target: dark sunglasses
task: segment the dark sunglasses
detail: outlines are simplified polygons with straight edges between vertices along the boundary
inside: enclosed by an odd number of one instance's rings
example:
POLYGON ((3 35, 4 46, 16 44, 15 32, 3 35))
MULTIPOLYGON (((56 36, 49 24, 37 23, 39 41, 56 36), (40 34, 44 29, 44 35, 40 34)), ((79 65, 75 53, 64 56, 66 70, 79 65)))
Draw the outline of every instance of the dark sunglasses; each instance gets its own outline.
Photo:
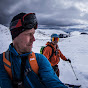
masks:
POLYGON ((37 29, 37 25, 38 25, 37 19, 35 13, 29 13, 27 14, 26 14, 20 19, 13 21, 10 25, 10 29, 18 28, 19 27, 23 27, 23 29, 33 29, 31 28, 37 29))

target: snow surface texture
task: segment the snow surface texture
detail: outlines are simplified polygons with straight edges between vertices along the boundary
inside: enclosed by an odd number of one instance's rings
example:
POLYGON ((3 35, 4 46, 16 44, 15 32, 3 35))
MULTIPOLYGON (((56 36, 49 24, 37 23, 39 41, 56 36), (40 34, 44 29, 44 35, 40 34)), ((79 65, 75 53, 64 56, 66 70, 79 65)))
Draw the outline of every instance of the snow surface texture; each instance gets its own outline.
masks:
POLYGON ((1 53, 7 50, 9 45, 12 41, 9 29, 6 27, 0 24, 0 53, 1 53))
MULTIPOLYGON (((66 38, 60 38, 60 40, 58 44, 59 47, 62 52, 67 58, 71 59, 73 68, 78 79, 77 81, 76 78, 69 63, 65 61, 64 61, 61 59, 58 65, 58 66, 60 70, 60 77, 59 77, 61 81, 65 83, 76 84, 81 84, 82 86, 82 88, 88 88, 88 35, 80 35, 80 32, 78 31, 74 31, 69 34, 71 34, 70 37, 66 38)), ((59 33, 67 34, 63 31, 59 30, 41 29, 43 30, 40 29, 37 29, 35 35, 36 40, 33 45, 33 51, 37 53, 41 52, 40 51, 41 46, 45 46, 46 42, 49 41, 50 41, 50 37, 52 33, 53 33, 61 34, 59 33)), ((2 25, 0 25, 0 53, 1 53, 7 50, 9 46, 9 45, 12 41, 10 33, 8 28, 2 25)))

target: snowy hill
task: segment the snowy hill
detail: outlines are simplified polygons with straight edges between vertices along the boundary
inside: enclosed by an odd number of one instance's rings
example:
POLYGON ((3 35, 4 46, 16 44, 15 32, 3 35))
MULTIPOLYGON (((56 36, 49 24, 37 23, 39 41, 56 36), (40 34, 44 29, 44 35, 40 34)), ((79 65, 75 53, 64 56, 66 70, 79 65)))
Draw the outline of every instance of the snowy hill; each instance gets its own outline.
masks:
MULTIPOLYGON (((73 68, 75 72, 78 79, 77 81, 76 78, 69 63, 62 60, 61 59, 59 64, 58 64, 60 71, 60 80, 65 83, 77 84, 81 84, 82 86, 82 88, 88 88, 88 35, 80 35, 81 32, 77 31, 74 31, 70 33, 71 35, 71 37, 65 38, 60 38, 60 40, 58 44, 60 49, 65 56, 70 59, 71 59, 73 68)), ((48 40, 49 41, 50 41, 50 37, 52 33, 56 33, 59 34, 61 33, 66 34, 65 32, 61 30, 57 30, 43 29, 44 30, 40 29, 37 29, 35 35, 36 40, 33 45, 33 51, 39 53, 40 51, 41 46, 44 46, 48 40)), ((2 25, 0 25, 0 53, 3 53, 1 52, 6 51, 10 43, 12 42, 10 33, 8 28, 2 25)))
MULTIPOLYGON (((61 59, 59 64, 58 64, 60 71, 60 80, 65 83, 76 84, 81 84, 82 86, 82 88, 88 88, 88 69, 87 71, 88 67, 88 58, 87 60, 88 56, 88 35, 79 35, 82 33, 78 31, 74 31, 69 34, 71 34, 70 36, 72 37, 64 38, 60 38, 60 40, 58 44, 60 49, 65 56, 70 59, 71 59, 73 68, 78 79, 77 81, 76 78, 69 63, 66 62, 62 60, 61 59)), ((40 48, 45 45, 47 41, 50 41, 50 35, 53 33, 58 33, 56 34, 64 33, 66 32, 55 30, 42 30, 40 29, 38 30, 36 30, 36 32, 35 36, 37 40, 34 42, 33 51, 40 53, 39 52, 40 48), (44 34, 40 34, 42 32, 44 34), (40 33, 38 32, 39 31, 40 31, 40 33)))
POLYGON ((12 41, 9 29, 6 27, 0 24, 0 53, 1 53, 7 50, 9 45, 12 41))
POLYGON ((35 38, 38 39, 50 39, 51 34, 56 33, 59 35, 60 33, 64 34, 68 34, 66 32, 59 30, 60 31, 56 30, 44 29, 40 30, 42 29, 38 29, 37 31, 36 29, 35 38))

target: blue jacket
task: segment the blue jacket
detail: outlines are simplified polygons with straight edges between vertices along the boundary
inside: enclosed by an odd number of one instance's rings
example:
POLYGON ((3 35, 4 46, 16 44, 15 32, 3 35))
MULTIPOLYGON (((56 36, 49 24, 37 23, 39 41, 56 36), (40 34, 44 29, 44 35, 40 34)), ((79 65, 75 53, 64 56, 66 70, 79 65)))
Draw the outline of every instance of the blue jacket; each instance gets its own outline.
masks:
MULTIPOLYGON (((41 54, 35 53, 38 65, 39 65, 39 72, 38 70, 39 76, 34 73, 33 70, 29 70, 31 71, 26 75, 25 74, 24 82, 25 88, 67 88, 59 79, 53 70, 49 62, 46 57, 41 54)), ((19 79, 20 78, 20 74, 21 70, 20 71, 21 63, 21 59, 19 59, 23 56, 28 56, 30 53, 23 54, 19 55, 14 48, 13 46, 12 48, 11 44, 9 47, 10 55, 11 66, 13 78, 17 77, 15 78, 19 79), (15 71, 15 76, 14 74, 15 71)), ((3 62, 3 57, 2 55, 4 54, 0 54, 0 88, 13 88, 12 85, 11 80, 9 76, 4 67, 3 62)), ((26 59, 26 64, 25 69, 28 68, 30 68, 30 65, 28 59, 26 59)))

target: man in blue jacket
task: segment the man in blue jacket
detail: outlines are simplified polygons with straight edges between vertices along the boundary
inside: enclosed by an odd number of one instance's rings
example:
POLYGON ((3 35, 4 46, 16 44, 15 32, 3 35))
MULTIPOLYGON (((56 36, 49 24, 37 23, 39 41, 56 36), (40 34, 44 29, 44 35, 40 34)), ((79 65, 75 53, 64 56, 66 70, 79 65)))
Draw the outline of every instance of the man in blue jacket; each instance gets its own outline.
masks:
POLYGON ((13 18, 10 24, 10 29, 13 41, 9 46, 9 49, 4 53, 0 54, 0 88, 67 88, 59 79, 55 73, 54 72, 49 62, 46 57, 41 54, 35 53, 32 52, 32 47, 33 43, 35 40, 34 36, 35 30, 36 28, 37 30, 37 24, 38 26, 37 20, 35 14, 36 13, 27 13, 29 14, 24 13, 20 13, 14 17, 13 18))

